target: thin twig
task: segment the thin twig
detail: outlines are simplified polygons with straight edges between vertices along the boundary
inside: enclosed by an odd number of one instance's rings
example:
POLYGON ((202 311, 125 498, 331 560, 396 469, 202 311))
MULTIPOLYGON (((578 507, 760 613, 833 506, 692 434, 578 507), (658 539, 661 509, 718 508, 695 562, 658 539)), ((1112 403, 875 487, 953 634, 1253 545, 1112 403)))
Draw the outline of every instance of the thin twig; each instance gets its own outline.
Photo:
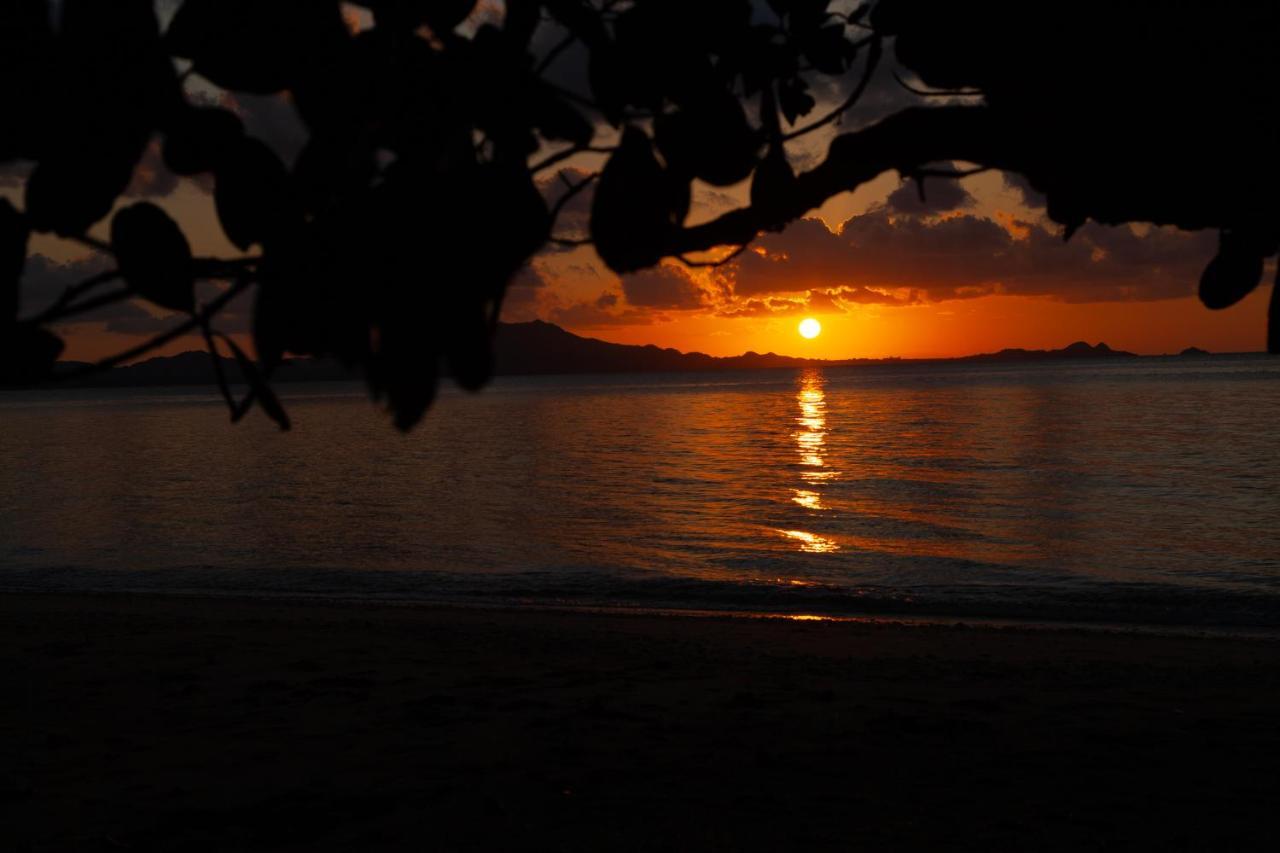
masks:
POLYGON ((548 52, 547 54, 537 66, 534 72, 536 76, 541 76, 560 54, 570 47, 577 38, 575 34, 571 32, 548 52))
POLYGON ((203 336, 212 362, 216 383, 228 407, 233 424, 239 419, 238 414, 239 407, 231 392, 222 363, 221 357, 218 353, 208 316, 201 318, 200 327, 203 336))
POLYGON ((114 269, 99 273, 67 288, 61 296, 51 305, 30 321, 35 324, 42 324, 58 319, 74 300, 100 285, 115 279, 120 275, 119 271, 114 269))
POLYGON ((967 169, 957 170, 921 168, 909 170, 902 173, 904 177, 918 180, 927 177, 958 179, 991 171, 992 167, 984 166, 978 166, 967 169))
POLYGON ((592 173, 576 183, 570 182, 561 171, 560 176, 568 186, 568 190, 559 198, 550 211, 550 220, 554 225, 559 215, 570 200, 581 192, 595 180, 599 177, 599 173, 592 173))
POLYGON ((855 104, 865 92, 878 65, 882 55, 882 45, 879 37, 875 36, 869 39, 870 47, 868 57, 864 66, 862 77, 849 96, 843 103, 823 117, 800 128, 793 130, 782 137, 784 141, 788 141, 813 131, 834 121, 855 104))
POLYGON ((110 244, 84 234, 79 235, 73 235, 67 238, 73 241, 107 254, 115 254, 110 244))
POLYGON ((893 71, 893 77, 901 87, 914 94, 926 97, 977 97, 985 94, 979 89, 958 90, 929 90, 916 87, 906 82, 897 71, 893 71))
POLYGON ((689 267, 708 267, 712 268, 724 265, 735 259, 748 249, 750 243, 743 243, 726 256, 714 261, 697 261, 691 260, 684 255, 677 255, 676 258, 689 267))
POLYGON ((233 299, 248 288, 252 283, 252 279, 242 276, 227 290, 180 324, 140 344, 96 362, 50 377, 54 381, 63 381, 75 379, 121 364, 162 346, 179 337, 190 332, 215 315, 233 299))
POLYGON ((578 154, 583 153, 592 153, 611 154, 617 149, 612 146, 603 147, 583 146, 572 146, 547 156, 541 161, 529 167, 530 173, 536 173, 578 154))
MULTIPOLYGON (((589 98, 572 90, 549 81, 544 80, 542 84, 555 91, 563 97, 603 116, 605 116, 605 109, 589 98)), ((645 110, 630 109, 622 111, 622 120, 643 119, 652 119, 654 115, 653 111, 645 110)))
POLYGON ((65 307, 55 314, 43 313, 32 322, 43 324, 65 320, 66 318, 92 311, 98 308, 128 299, 137 295, 134 291, 126 287, 90 298, 78 303, 65 307))

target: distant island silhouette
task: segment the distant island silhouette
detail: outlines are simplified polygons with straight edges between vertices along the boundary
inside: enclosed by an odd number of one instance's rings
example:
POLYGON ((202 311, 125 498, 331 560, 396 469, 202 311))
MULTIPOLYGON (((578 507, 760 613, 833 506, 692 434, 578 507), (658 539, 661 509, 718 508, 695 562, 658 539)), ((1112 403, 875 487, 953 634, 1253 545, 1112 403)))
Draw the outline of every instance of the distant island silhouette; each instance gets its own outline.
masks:
MULTIPOLYGON (((1042 350, 1007 348, 996 352, 949 358, 887 358, 815 359, 749 351, 739 356, 721 357, 648 345, 619 344, 576 335, 552 323, 536 321, 499 325, 494 342, 497 375, 681 372, 904 364, 957 363, 1007 363, 1085 359, 1130 359, 1147 357, 1109 347, 1105 342, 1091 345, 1081 340, 1060 349, 1042 350)), ((52 382, 53 387, 116 387, 209 384, 214 371, 208 353, 198 350, 175 355, 156 357, 64 383, 52 382)), ((287 382, 357 379, 359 374, 334 361, 304 358, 286 359, 273 380, 287 382)), ((224 358, 222 367, 233 382, 241 375, 235 360, 224 358)), ((1180 356, 1209 356, 1213 354, 1194 346, 1181 351, 1180 356)), ((85 363, 66 360, 58 364, 58 371, 72 371, 85 363)))

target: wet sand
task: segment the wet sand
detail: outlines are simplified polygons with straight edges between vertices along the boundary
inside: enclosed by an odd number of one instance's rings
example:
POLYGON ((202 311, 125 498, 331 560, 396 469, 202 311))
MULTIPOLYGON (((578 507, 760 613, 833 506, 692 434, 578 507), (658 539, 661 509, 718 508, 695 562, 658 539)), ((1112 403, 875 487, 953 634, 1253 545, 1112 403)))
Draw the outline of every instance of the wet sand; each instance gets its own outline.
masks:
POLYGON ((1280 645, 1273 641, 1092 632, 157 598, 0 595, 0 850, 113 850, 164 851, 450 849, 630 850, 843 849, 1271 849, 1280 831, 1280 645))

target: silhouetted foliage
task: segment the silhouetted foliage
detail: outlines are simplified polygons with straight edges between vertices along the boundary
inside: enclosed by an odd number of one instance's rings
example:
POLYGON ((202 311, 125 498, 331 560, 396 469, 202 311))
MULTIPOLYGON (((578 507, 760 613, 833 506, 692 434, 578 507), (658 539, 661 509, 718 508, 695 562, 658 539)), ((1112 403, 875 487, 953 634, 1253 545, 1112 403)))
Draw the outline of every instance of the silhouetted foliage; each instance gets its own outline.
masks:
MULTIPOLYGON (((0 312, 5 380, 26 383, 46 376, 62 345, 48 326, 88 307, 137 295, 190 316, 165 335, 102 363, 112 365, 183 333, 203 329, 212 352, 223 339, 252 381, 248 400, 228 399, 237 418, 255 401, 283 426, 288 422, 267 381, 284 353, 333 356, 363 368, 374 394, 387 400, 400 428, 410 428, 430 406, 442 368, 468 389, 484 384, 492 367, 489 339, 511 276, 551 239, 556 214, 587 182, 572 185, 550 211, 535 181, 576 153, 607 153, 591 206, 590 240, 609 268, 624 273, 697 252, 742 250, 750 241, 890 169, 918 178, 953 160, 1024 174, 1068 236, 1087 219, 1221 229, 1221 250, 1200 281, 1201 299, 1213 309, 1232 305, 1256 287, 1280 234, 1275 208, 1277 12, 1272 4, 1225 0, 1210 7, 1143 0, 1050 9, 1024 0, 889 0, 837 8, 826 0, 509 0, 498 23, 487 22, 471 0, 362 0, 375 26, 354 32, 336 0, 185 0, 163 34, 150 0, 66 0, 55 28, 44 0, 10 0, 0 7, 0 101, 9 113, 0 136, 0 160, 33 160, 22 212, 0 204, 0 312), (242 258, 194 258, 177 224, 150 203, 117 209, 108 246, 85 234, 116 207, 148 142, 160 133, 165 164, 178 175, 210 174, 218 219, 242 258), (822 163, 798 174, 783 143, 840 120, 864 92, 886 46, 936 92, 980 93, 982 100, 907 108, 877 123, 837 134, 822 163), (59 234, 114 253, 119 268, 75 287, 38 317, 17 318, 18 284, 29 230, 59 234), (288 166, 229 110, 191 99, 183 84, 192 73, 232 92, 289 94, 310 134, 295 164, 288 166), (694 180, 722 187, 750 179, 750 205, 694 226, 686 225, 694 180), (258 365, 209 324, 234 295, 255 288, 253 328, 258 365), (585 53, 586 88, 572 91, 548 80, 547 71, 568 48, 585 53), (815 116, 822 77, 848 96, 836 109, 815 116), (222 294, 202 307, 195 300, 195 279, 223 280, 222 294), (125 289, 93 296, 90 291, 117 277, 125 289), (621 131, 615 148, 592 147, 598 137, 621 131)), ((1269 347, 1280 351, 1280 303, 1273 295, 1269 347)))

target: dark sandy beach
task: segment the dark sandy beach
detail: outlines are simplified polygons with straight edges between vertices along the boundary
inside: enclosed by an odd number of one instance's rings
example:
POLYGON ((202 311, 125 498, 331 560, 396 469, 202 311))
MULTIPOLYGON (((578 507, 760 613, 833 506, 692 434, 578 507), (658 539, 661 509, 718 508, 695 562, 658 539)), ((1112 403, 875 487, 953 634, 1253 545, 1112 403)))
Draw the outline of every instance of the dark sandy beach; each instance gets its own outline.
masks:
POLYGON ((1280 645, 1274 641, 1069 631, 255 602, 199 599, 0 595, 0 654, 5 698, 0 709, 0 849, 163 851, 449 849, 633 850, 944 847, 950 849, 1273 849, 1279 827, 1280 645))

